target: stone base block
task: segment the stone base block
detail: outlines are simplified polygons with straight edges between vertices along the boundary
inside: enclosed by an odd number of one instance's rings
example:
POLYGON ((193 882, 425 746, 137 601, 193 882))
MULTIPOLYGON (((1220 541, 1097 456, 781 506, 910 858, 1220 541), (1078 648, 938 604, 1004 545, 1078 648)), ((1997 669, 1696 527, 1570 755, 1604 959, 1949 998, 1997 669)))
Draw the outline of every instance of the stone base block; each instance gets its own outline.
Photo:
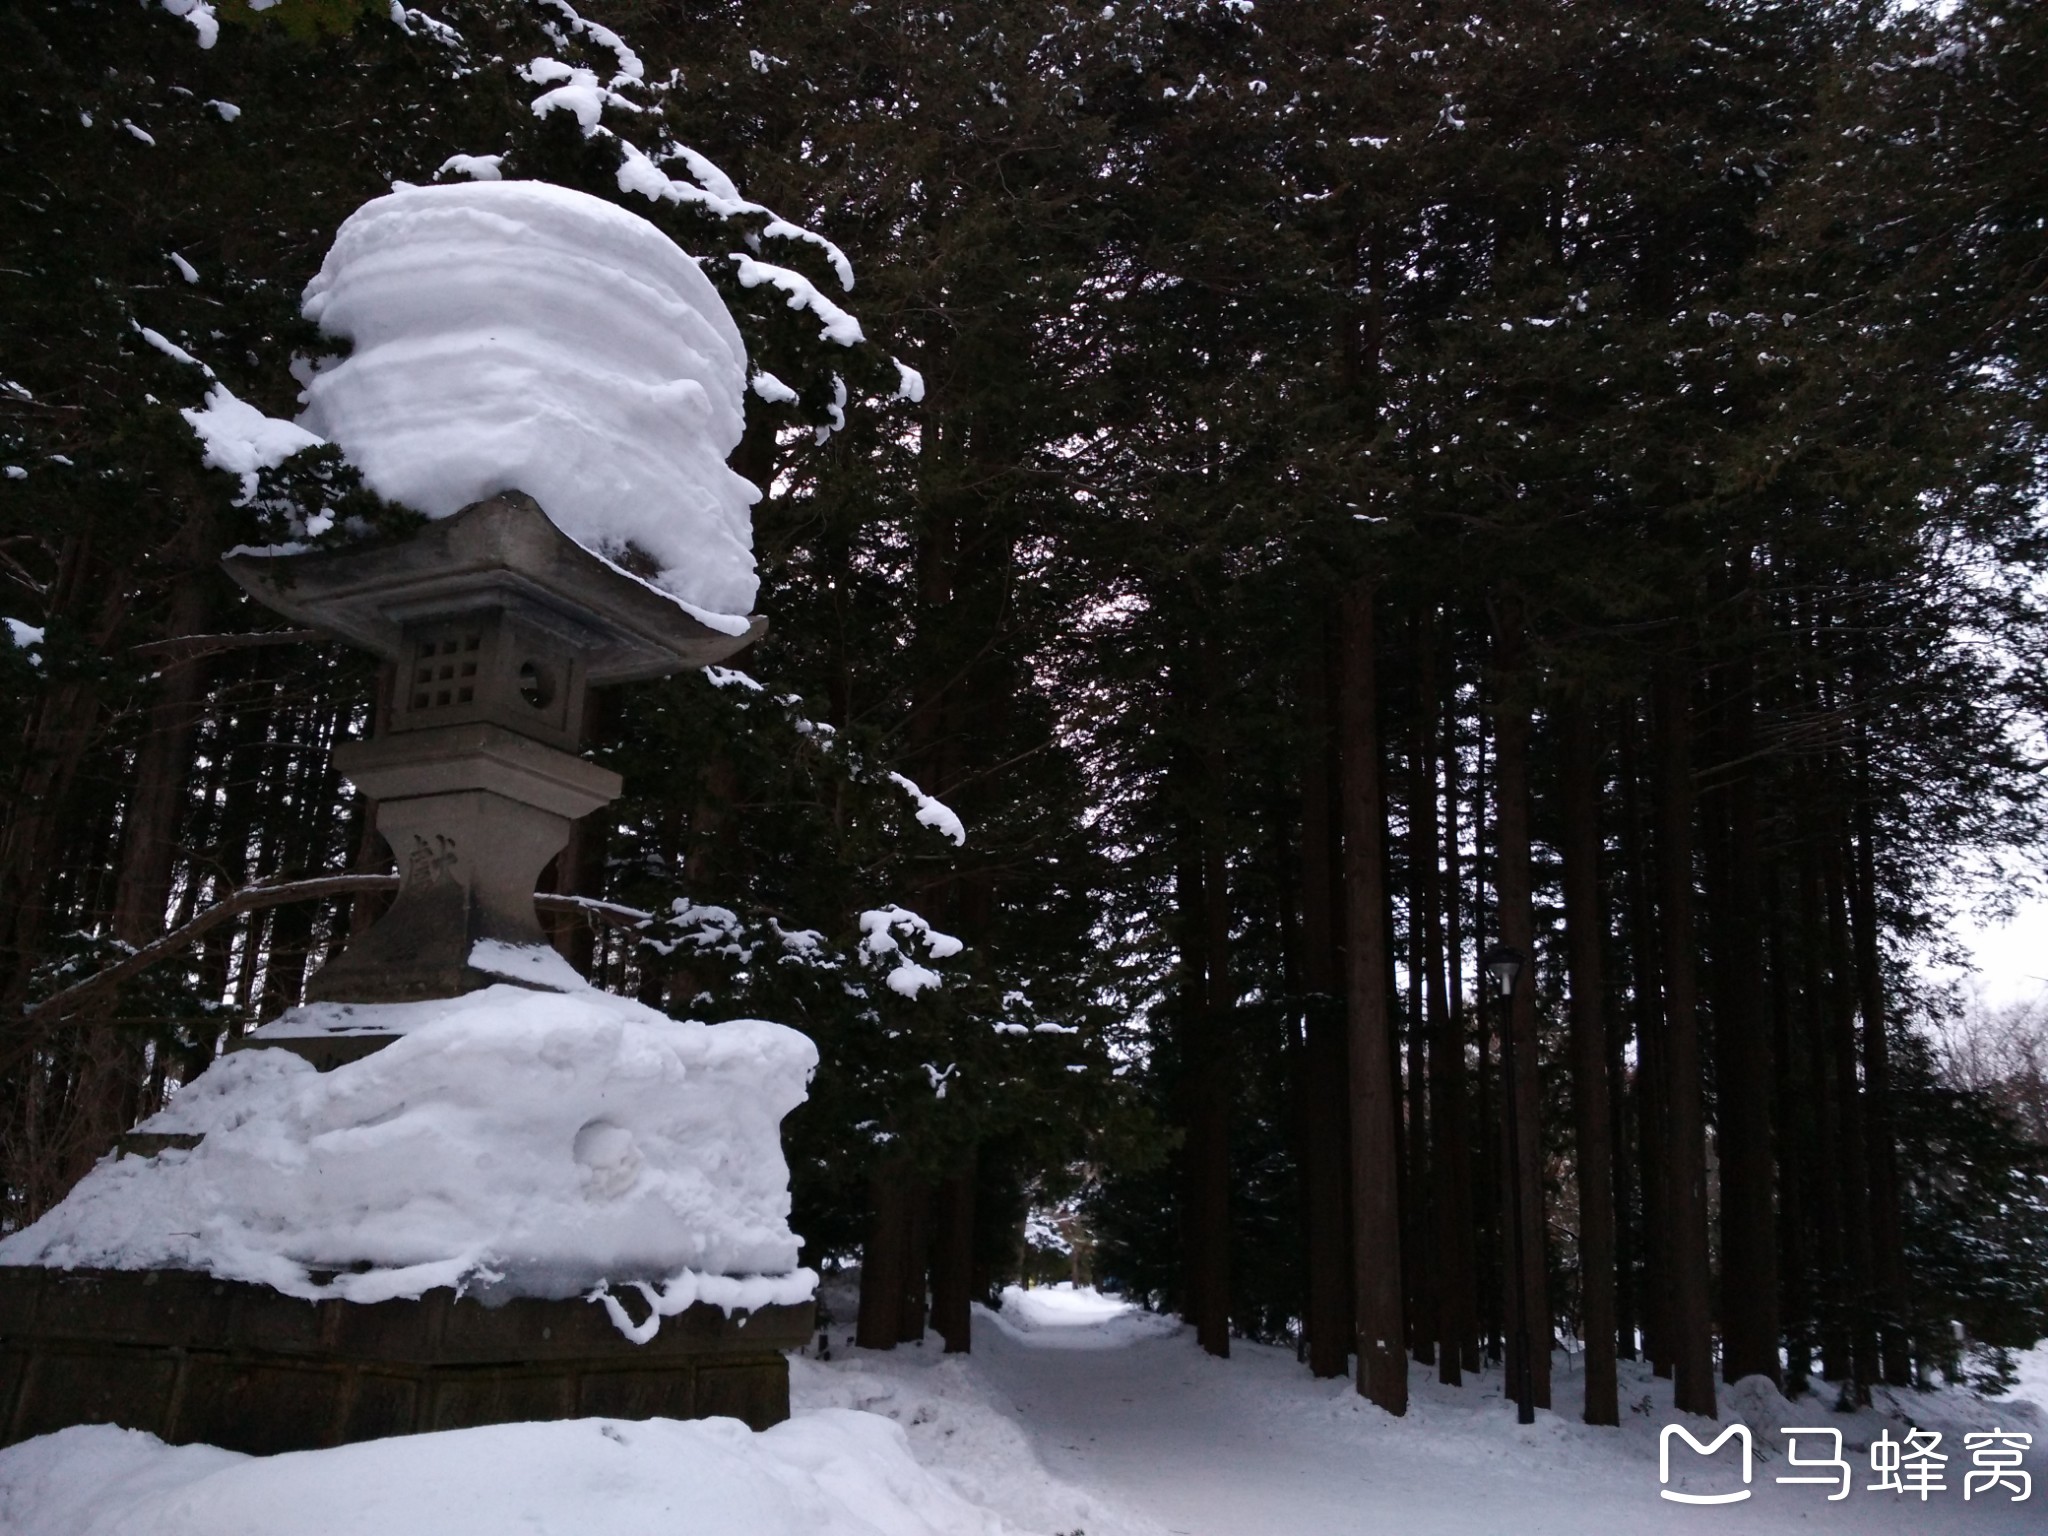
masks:
POLYGON ((654 1339, 637 1347, 619 1335, 602 1308, 582 1301, 513 1300, 494 1307, 441 1289, 418 1299, 368 1304, 300 1301, 267 1288, 183 1271, 67 1271, 0 1266, 0 1444, 10 1444, 75 1424, 108 1423, 150 1432, 171 1443, 206 1443, 257 1454, 317 1448, 393 1435, 516 1421, 586 1417, 736 1417, 758 1431, 788 1418, 788 1367, 783 1351, 805 1343, 814 1323, 810 1303, 733 1314, 702 1303, 665 1322, 654 1339))

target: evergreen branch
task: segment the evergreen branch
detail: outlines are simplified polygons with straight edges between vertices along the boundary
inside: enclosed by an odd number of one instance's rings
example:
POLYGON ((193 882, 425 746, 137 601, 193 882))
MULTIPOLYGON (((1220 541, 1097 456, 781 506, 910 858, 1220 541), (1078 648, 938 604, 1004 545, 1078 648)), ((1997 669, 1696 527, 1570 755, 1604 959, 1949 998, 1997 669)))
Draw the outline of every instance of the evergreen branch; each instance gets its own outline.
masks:
MULTIPOLYGON (((248 885, 119 961, 23 1010, 23 1022, 50 1022, 75 1014, 85 1005, 182 950, 214 928, 246 912, 303 901, 394 890, 401 882, 396 873, 358 873, 248 885)), ((580 913, 589 920, 609 926, 631 927, 652 920, 649 913, 623 905, 575 895, 536 893, 535 901, 538 910, 580 913)))
POLYGON ((287 644, 310 643, 329 638, 320 631, 308 628, 281 630, 180 636, 140 643, 129 648, 134 652, 161 655, 171 662, 187 662, 222 652, 287 644))

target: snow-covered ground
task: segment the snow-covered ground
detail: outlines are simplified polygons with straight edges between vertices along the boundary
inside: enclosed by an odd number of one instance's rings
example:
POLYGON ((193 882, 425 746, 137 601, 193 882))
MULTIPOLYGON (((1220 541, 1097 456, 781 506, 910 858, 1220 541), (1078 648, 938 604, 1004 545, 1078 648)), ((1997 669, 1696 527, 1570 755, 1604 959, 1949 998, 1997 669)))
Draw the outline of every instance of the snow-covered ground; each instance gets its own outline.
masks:
POLYGON ((381 1440, 329 1450, 253 1458, 206 1447, 167 1447, 149 1436, 102 1426, 73 1428, 0 1452, 0 1530, 13 1536, 563 1536, 1005 1536, 995 1517, 975 1508, 913 1462, 896 1427, 869 1414, 812 1413, 757 1436, 736 1420, 529 1423, 381 1440))
POLYGON ((2048 1340, 2044 1340, 2031 1351, 2019 1357, 2019 1383, 2013 1394, 2014 1397, 2032 1401, 2048 1416, 2048 1340))
MULTIPOLYGON (((730 1421, 507 1425, 258 1460, 105 1428, 74 1429, 0 1452, 0 1530, 11 1536, 473 1536, 510 1531, 555 1536, 1316 1536, 1385 1531, 1398 1536, 1710 1531, 1751 1536, 1798 1532, 2040 1533, 2048 1518, 2048 1345, 2025 1357, 2022 1393, 1992 1402, 1957 1393, 1907 1394, 1850 1417, 1747 1389, 1728 1398, 1757 1434, 1754 1498, 1736 1507, 1684 1507, 1659 1499, 1657 1434, 1671 1417, 1666 1386, 1630 1372, 1622 1428, 1596 1431, 1575 1422, 1576 1379, 1560 1361, 1557 1413, 1518 1428, 1493 1376, 1449 1390, 1415 1367, 1410 1415, 1396 1421, 1359 1400, 1345 1382, 1313 1382, 1288 1351, 1239 1344, 1228 1362, 1205 1357, 1179 1325, 1090 1292, 1061 1287, 1006 1294, 1001 1312, 976 1311, 973 1355, 943 1356, 936 1339, 882 1354, 849 1347, 849 1295, 828 1283, 832 1358, 792 1360, 793 1421, 757 1437, 730 1421), (1867 1491, 1869 1439, 1910 1424, 1944 1433, 1947 1490, 1925 1499, 1867 1491), (1962 1498, 1963 1432, 1997 1428, 2034 1434, 2032 1499, 1962 1498), (1822 1486, 1779 1486, 1786 1424, 1842 1429, 1855 1489, 1833 1504, 1822 1486)), ((1730 1447, 1711 1466, 1681 1447, 1673 1488, 1700 1493, 1740 1488, 1730 1447)))
MULTIPOLYGON (((1386 1531, 1401 1536, 1584 1536, 1588 1533, 1711 1530, 1757 1536, 1798 1531, 2040 1533, 2048 1523, 2048 1410, 2014 1396, 1990 1403, 1961 1393, 1903 1394, 1881 1412, 1846 1415, 1744 1392, 1741 1407, 1758 1449, 1751 1499, 1738 1507, 1685 1507, 1659 1499, 1658 1432, 1672 1420, 1668 1385, 1635 1371, 1625 1377, 1625 1426, 1601 1431, 1577 1423, 1578 1379, 1559 1357, 1556 1412, 1518 1428, 1494 1372, 1458 1390, 1437 1386, 1432 1370, 1412 1367, 1410 1414, 1396 1421, 1358 1398, 1347 1382, 1314 1382, 1288 1351, 1238 1343, 1228 1362, 1205 1357, 1186 1330, 1089 1292, 1009 1291, 1001 1314, 976 1313, 973 1355, 942 1357, 935 1340, 883 1354, 843 1349, 846 1327, 833 1330, 834 1361, 794 1363, 798 1405, 860 1407, 904 1423, 915 1455, 968 1497, 1030 1531, 1110 1536, 1323 1536, 1386 1531), (1996 1428, 2033 1433, 2034 1496, 2025 1503, 1962 1498, 1963 1433, 1996 1428), (1926 1499, 1871 1492, 1867 1443, 1881 1431, 1899 1439, 1911 1424, 1945 1433, 1949 1490, 1926 1499), (1829 1504, 1826 1487, 1782 1486, 1784 1425, 1842 1428, 1855 1481, 1848 1499, 1829 1504)), ((1674 1453, 1674 1491, 1712 1492, 1741 1487, 1729 1446, 1710 1465, 1682 1446, 1674 1453)), ((2048 1400, 2048 1346, 2028 1356, 2029 1388, 2048 1400)), ((1716 1431, 1697 1419, 1690 1425, 1707 1442, 1716 1431)))

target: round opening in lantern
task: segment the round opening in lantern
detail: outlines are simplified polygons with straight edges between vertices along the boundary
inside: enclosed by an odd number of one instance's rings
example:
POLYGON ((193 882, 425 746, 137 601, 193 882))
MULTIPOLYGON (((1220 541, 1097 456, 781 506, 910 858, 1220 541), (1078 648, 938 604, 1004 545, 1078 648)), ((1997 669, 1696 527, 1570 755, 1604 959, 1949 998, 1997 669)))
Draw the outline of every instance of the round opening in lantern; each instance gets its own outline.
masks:
POLYGON ((535 710, 546 709, 553 701, 556 691, 552 670, 530 659, 521 665, 518 676, 520 696, 535 710))

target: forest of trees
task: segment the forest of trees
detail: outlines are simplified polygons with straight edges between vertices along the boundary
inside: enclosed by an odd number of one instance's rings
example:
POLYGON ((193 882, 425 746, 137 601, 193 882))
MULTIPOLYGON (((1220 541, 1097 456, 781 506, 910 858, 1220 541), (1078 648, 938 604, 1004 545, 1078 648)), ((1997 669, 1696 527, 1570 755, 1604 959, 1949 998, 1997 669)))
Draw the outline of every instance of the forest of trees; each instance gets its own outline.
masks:
POLYGON ((761 210, 730 220, 621 192, 617 138, 532 110, 516 66, 542 53, 609 74, 611 44, 558 0, 220 2, 212 47, 191 0, 20 0, 8 9, 0 182, 0 680, 0 1231, 29 1222, 226 1042, 285 1008, 380 898, 363 884, 272 902, 263 886, 390 867, 331 752, 370 718, 375 666, 240 599, 217 559, 313 506, 367 502, 338 458, 303 455, 246 496, 179 418, 208 382, 149 329, 274 415, 294 414, 294 362, 324 348, 295 303, 349 210, 464 153, 625 202, 707 260, 755 355, 801 398, 748 404, 766 638, 724 674, 615 689, 594 704, 588 737, 629 788, 556 862, 549 888, 655 916, 549 909, 563 951, 598 983, 691 1016, 779 1018, 820 1044, 813 1098, 784 1127, 807 1263, 862 1262, 861 1342, 967 1335, 968 1305, 1024 1266, 1028 1207, 1078 1209, 1097 1278, 1184 1315, 1214 1354, 1239 1337, 1299 1344, 1306 1366, 1402 1411, 1411 1356, 1453 1384, 1510 1351, 1520 1295, 1537 1402, 1547 1404, 1553 1333, 1582 1351, 1588 1421, 1617 1422, 1617 1357, 1646 1354, 1694 1412, 1752 1373, 1846 1400, 1942 1374, 1989 1384, 2048 1327, 2048 1147, 2035 1054, 1941 1048, 1953 1001, 1927 976, 1972 871, 2042 846, 2048 356, 2048 9, 2016 0, 1905 8, 1872 0, 1543 0, 1486 8, 1219 3, 750 6, 731 0, 586 0, 581 15, 630 39, 654 85, 608 98, 604 127, 708 155, 761 210), (849 294, 816 244, 776 248, 858 315, 868 340, 846 350, 719 262, 771 209, 829 236, 858 274, 849 294), (907 1000, 874 983, 857 914, 895 903, 965 942, 938 989, 907 1000), (202 929, 119 987, 63 990, 195 920, 202 929), (895 772, 960 812, 963 847, 917 824, 895 772), (1528 960, 1505 999, 1480 969, 1496 945, 1528 960), (778 962, 777 929, 821 934, 809 964, 778 962))

